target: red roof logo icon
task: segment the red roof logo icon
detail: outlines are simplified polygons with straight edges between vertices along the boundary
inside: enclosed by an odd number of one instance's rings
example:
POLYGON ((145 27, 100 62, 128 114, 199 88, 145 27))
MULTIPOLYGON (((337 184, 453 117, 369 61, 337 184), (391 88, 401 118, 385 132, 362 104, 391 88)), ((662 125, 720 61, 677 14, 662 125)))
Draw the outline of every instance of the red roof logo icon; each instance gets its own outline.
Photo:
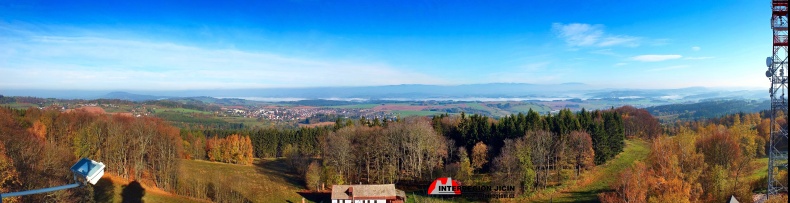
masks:
POLYGON ((452 180, 452 178, 448 177, 441 177, 443 178, 438 178, 432 182, 428 189, 428 194, 431 195, 459 195, 461 194, 460 185, 456 180, 452 180))

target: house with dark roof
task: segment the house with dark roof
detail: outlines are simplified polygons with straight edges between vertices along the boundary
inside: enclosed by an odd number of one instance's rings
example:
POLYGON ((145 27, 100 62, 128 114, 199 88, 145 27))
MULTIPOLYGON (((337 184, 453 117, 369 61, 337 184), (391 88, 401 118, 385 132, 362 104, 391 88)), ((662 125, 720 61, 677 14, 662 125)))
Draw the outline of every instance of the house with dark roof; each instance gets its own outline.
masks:
POLYGON ((331 203, 401 203, 405 202, 406 196, 404 191, 396 189, 394 184, 381 184, 377 185, 332 185, 331 203))

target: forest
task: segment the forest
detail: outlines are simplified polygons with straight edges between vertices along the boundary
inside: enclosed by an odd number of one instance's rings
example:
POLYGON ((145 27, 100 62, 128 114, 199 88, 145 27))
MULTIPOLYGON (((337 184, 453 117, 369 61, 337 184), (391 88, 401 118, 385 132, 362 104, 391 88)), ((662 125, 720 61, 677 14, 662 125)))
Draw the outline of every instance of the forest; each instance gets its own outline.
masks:
MULTIPOLYGON (((461 114, 457 116, 442 115, 431 118, 421 117, 411 117, 392 121, 375 119, 337 119, 334 126, 292 129, 204 130, 182 131, 186 151, 191 152, 190 157, 205 158, 202 147, 206 137, 223 137, 234 134, 248 135, 252 142, 255 156, 262 158, 285 157, 296 171, 312 178, 307 185, 309 189, 320 183, 331 185, 354 182, 415 184, 430 181, 439 176, 452 176, 462 180, 472 175, 473 170, 479 173, 509 173, 502 180, 516 180, 511 172, 501 172, 517 167, 525 171, 534 171, 537 180, 523 179, 518 184, 529 188, 548 185, 549 179, 559 181, 572 173, 576 174, 595 165, 604 163, 622 151, 626 135, 647 137, 651 133, 658 133, 657 129, 634 128, 626 131, 625 126, 634 126, 640 115, 650 118, 648 114, 628 114, 624 121, 621 111, 637 111, 630 107, 603 111, 582 111, 576 114, 566 109, 556 115, 540 116, 536 111, 504 117, 497 120, 483 116, 461 114), (523 151, 532 160, 521 163, 509 161, 514 152, 500 149, 531 148, 523 151), (508 145, 525 142, 541 144, 513 146, 508 145), (521 142, 517 139, 528 139, 521 142)), ((658 127, 657 121, 652 120, 654 128, 658 127)))
MULTIPOLYGON (((766 156, 765 148, 770 124, 763 114, 734 114, 706 120, 680 122, 662 126, 647 110, 625 106, 606 110, 572 112, 566 108, 555 114, 541 115, 533 110, 496 119, 475 114, 440 115, 432 117, 412 117, 392 119, 336 119, 334 125, 319 127, 285 128, 226 128, 188 127, 178 128, 159 118, 93 114, 85 111, 61 112, 57 109, 36 109, 18 110, 0 107, 0 192, 18 191, 68 183, 73 177, 65 169, 82 156, 107 163, 107 173, 176 194, 204 200, 233 202, 245 200, 237 192, 215 185, 199 182, 179 173, 181 159, 193 159, 251 166, 254 158, 283 158, 298 176, 302 177, 307 190, 318 190, 323 185, 358 183, 395 183, 401 185, 419 185, 428 183, 437 177, 452 177, 462 182, 518 185, 518 195, 526 196, 576 180, 587 171, 614 158, 623 151, 626 139, 643 140, 650 143, 650 155, 617 175, 611 190, 600 192, 599 200, 605 202, 719 202, 733 194, 742 199, 761 189, 763 180, 756 181, 745 178, 755 170, 752 162, 766 156), (491 179, 480 180, 481 175, 491 179)), ((34 195, 3 200, 8 202, 95 201, 99 196, 92 186, 58 192, 48 195, 34 195)), ((786 119, 781 119, 779 125, 786 125, 786 119)))
MULTIPOLYGON (((8 108, 0 108, 0 173, 1 192, 21 191, 67 184, 73 178, 68 168, 80 158, 85 157, 104 162, 107 166, 106 171, 126 179, 134 180, 170 191, 176 187, 177 172, 182 149, 178 129, 157 118, 135 118, 120 116, 97 115, 82 111, 62 113, 55 109, 43 110, 32 108, 25 110, 15 110, 8 108)), ((92 187, 82 187, 77 189, 60 191, 44 195, 34 195, 4 199, 8 202, 58 202, 62 201, 81 202, 93 202, 92 187)))

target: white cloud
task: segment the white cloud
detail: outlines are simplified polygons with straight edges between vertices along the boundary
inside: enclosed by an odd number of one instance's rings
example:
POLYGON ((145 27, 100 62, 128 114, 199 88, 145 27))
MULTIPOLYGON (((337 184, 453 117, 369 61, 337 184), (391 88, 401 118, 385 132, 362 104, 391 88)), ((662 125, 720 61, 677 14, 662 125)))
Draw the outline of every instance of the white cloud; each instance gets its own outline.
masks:
POLYGON ((687 65, 676 65, 674 66, 670 66, 661 68, 657 68, 648 70, 646 71, 665 71, 670 70, 681 69, 691 67, 687 65))
POLYGON ((655 62, 669 60, 682 58, 682 56, 680 55, 639 55, 631 58, 631 59, 635 61, 650 62, 655 62))
POLYGON ((564 40, 568 45, 576 47, 589 46, 605 47, 614 46, 625 46, 634 47, 639 46, 641 38, 625 35, 612 35, 604 32, 604 26, 599 24, 593 25, 589 24, 577 23, 566 24, 558 23, 552 23, 552 30, 556 33, 558 37, 564 40))
POLYGON ((691 50, 696 51, 700 51, 701 49, 702 48, 698 46, 695 46, 691 47, 691 50))
POLYGON ((0 39, 0 71, 0 87, 17 89, 26 88, 113 89, 166 89, 233 88, 328 86, 390 85, 401 84, 445 84, 444 80, 413 71, 405 70, 379 62, 347 60, 306 58, 263 52, 256 52, 233 49, 213 49, 176 44, 135 40, 93 37, 35 36, 16 36, 12 39, 0 39))
POLYGON ((606 46, 624 45, 622 46, 634 47, 638 46, 640 38, 636 37, 628 36, 620 35, 622 36, 617 36, 607 37, 602 40, 601 41, 598 45, 599 46, 608 47, 606 46))

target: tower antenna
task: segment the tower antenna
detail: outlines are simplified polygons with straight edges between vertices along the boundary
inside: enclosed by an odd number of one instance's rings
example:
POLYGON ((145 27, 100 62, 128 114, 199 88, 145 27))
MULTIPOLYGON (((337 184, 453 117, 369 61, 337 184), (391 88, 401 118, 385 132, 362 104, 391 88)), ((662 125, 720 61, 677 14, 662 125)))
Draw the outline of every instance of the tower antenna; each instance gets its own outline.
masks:
POLYGON ((788 145, 787 118, 788 114, 787 93, 788 87, 787 83, 788 61, 788 0, 772 0, 772 7, 771 26, 773 34, 772 53, 772 57, 768 57, 766 61, 767 68, 766 75, 771 82, 771 86, 769 90, 771 103, 770 120, 770 131, 768 151, 768 168, 767 189, 764 201, 772 196, 783 192, 787 192, 787 186, 779 175, 779 170, 787 171, 788 145), (777 122, 777 116, 781 116, 785 118, 785 123, 781 124, 777 122))

